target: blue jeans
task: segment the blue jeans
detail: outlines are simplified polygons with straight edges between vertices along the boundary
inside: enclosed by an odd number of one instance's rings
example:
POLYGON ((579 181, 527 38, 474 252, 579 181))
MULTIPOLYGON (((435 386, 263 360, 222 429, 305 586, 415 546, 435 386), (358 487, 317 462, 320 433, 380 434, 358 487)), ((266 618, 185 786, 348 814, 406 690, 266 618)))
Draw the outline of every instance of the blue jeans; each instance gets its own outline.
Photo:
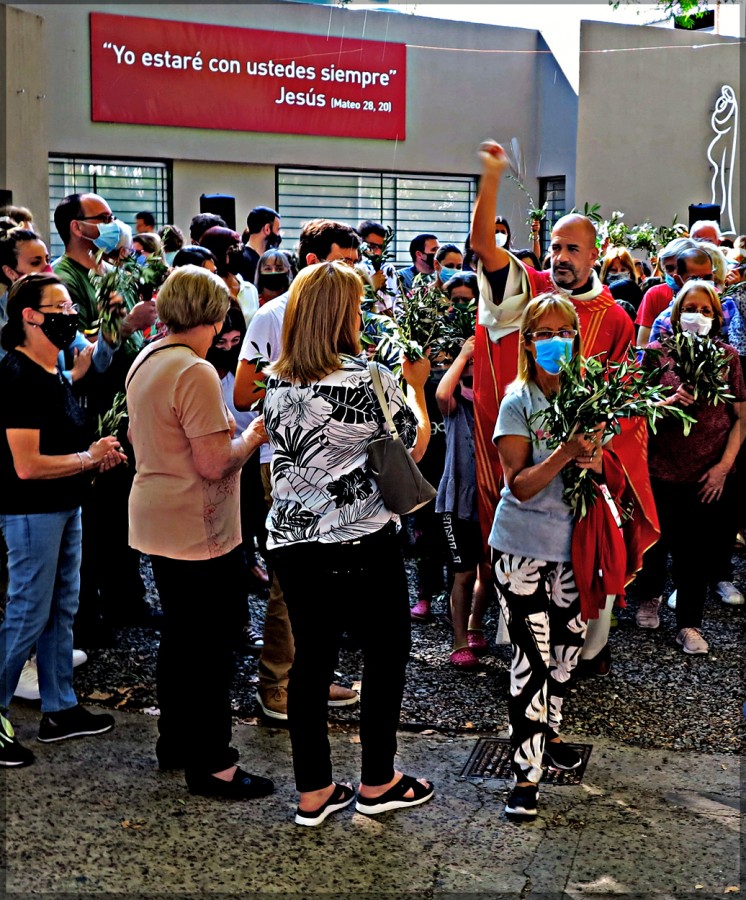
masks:
POLYGON ((21 671, 32 649, 36 645, 42 712, 57 712, 78 705, 72 685, 73 620, 78 606, 82 534, 80 508, 52 513, 0 515, 0 524, 8 549, 9 579, 5 619, 0 629, 0 648, 2 655, 0 666, 0 707, 7 709, 17 686, 21 671))

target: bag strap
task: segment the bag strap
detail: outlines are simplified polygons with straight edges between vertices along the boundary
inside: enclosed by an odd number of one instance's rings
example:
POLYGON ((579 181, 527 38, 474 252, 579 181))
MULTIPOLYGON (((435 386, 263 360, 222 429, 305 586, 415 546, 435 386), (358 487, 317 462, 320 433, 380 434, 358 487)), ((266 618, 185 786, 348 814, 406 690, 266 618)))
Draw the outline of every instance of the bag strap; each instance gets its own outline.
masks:
POLYGON ((182 343, 172 343, 157 348, 152 351, 130 372, 126 380, 125 389, 129 387, 134 376, 144 363, 151 359, 156 354, 170 348, 184 347, 193 351, 193 348, 186 344, 182 343))
POLYGON ((378 365, 372 361, 368 361, 368 369, 374 390, 380 406, 385 418, 388 429, 393 439, 399 439, 399 435, 392 416, 384 393, 378 365))

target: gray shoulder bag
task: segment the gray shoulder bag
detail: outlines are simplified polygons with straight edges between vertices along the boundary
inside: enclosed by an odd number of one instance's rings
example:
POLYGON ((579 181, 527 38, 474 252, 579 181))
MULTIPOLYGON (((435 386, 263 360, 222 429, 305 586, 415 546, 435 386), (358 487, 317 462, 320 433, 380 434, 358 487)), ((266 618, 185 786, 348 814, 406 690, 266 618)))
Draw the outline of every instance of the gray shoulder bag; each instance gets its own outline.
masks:
POLYGON ((369 471, 375 479, 387 509, 402 516, 415 511, 435 498, 436 490, 423 476, 401 439, 395 425, 384 393, 378 368, 374 362, 368 362, 368 368, 374 390, 384 416, 388 433, 381 437, 374 439, 368 444, 367 455, 369 471))

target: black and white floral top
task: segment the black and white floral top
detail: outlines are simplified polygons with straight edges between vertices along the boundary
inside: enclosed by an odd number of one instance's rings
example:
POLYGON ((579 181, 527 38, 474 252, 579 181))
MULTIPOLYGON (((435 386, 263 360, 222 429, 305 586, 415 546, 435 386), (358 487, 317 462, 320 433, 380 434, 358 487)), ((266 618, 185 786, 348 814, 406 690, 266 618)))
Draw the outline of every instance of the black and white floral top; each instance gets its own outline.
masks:
MULTIPOLYGON (((269 532, 267 546, 271 549, 299 542, 317 541, 331 543, 353 540, 380 530, 395 516, 384 504, 376 484, 367 469, 367 446, 371 440, 384 434, 384 419, 372 385, 365 358, 344 356, 341 368, 320 380, 309 384, 290 383, 269 375, 263 410, 266 430, 274 451, 271 467, 273 504, 267 522, 269 532)), ((380 366, 382 384, 397 428, 406 446, 410 449, 416 443, 417 419, 408 407, 393 375, 387 368, 380 366)))

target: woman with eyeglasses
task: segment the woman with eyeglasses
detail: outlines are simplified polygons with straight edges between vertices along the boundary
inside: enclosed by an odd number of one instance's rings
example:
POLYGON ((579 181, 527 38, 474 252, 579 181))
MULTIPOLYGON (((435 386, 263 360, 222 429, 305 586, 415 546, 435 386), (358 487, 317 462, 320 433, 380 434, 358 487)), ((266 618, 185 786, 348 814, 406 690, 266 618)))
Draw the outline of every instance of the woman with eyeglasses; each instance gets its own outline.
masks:
POLYGON ((746 432, 746 386, 736 350, 721 339, 724 317, 721 299, 711 283, 690 279, 678 293, 670 314, 673 334, 689 331, 699 335, 702 340, 715 342, 729 357, 728 383, 735 402, 714 404, 701 398, 695 401, 691 392, 674 371, 672 361, 663 344, 654 341, 649 344, 643 364, 659 371, 660 384, 674 388, 673 401, 685 407, 697 420, 686 437, 678 420, 663 419, 650 439, 648 461, 661 530, 660 540, 646 552, 637 584, 642 599, 635 618, 640 628, 657 629, 660 625, 659 610, 666 578, 666 561, 670 551, 676 592, 676 641, 685 654, 706 654, 710 647, 702 633, 703 613, 709 586, 728 605, 743 605, 743 595, 733 583, 732 551, 738 515, 734 465, 746 432))
POLYGON ((35 756, 15 739, 12 727, 5 716, 30 651, 36 645, 42 713, 38 741, 55 742, 69 738, 111 731, 115 722, 110 715, 93 715, 79 705, 72 685, 73 657, 73 621, 78 604, 81 551, 81 501, 92 472, 110 470, 125 459, 114 436, 91 442, 84 415, 58 365, 58 353, 76 337, 77 312, 63 283, 53 274, 29 274, 15 281, 8 294, 7 322, 0 333, 0 341, 7 352, 0 365, 0 524, 8 549, 9 580, 5 620, 0 628, 0 644, 4 649, 0 670, 0 766, 17 767, 32 763, 35 756))
POLYGON ((580 434, 550 451, 540 417, 532 418, 548 408, 551 396, 558 391, 561 377, 560 363, 581 352, 578 317, 573 305, 559 294, 544 293, 528 302, 520 326, 518 374, 501 403, 494 438, 506 480, 489 537, 495 585, 513 647, 508 711, 511 728, 512 768, 517 781, 504 811, 510 816, 525 818, 537 815, 537 792, 545 764, 561 770, 573 770, 582 763, 579 754, 559 739, 563 703, 572 671, 580 658, 586 631, 571 562, 572 510, 563 498, 562 470, 571 465, 603 473, 603 453, 596 438, 580 434))

